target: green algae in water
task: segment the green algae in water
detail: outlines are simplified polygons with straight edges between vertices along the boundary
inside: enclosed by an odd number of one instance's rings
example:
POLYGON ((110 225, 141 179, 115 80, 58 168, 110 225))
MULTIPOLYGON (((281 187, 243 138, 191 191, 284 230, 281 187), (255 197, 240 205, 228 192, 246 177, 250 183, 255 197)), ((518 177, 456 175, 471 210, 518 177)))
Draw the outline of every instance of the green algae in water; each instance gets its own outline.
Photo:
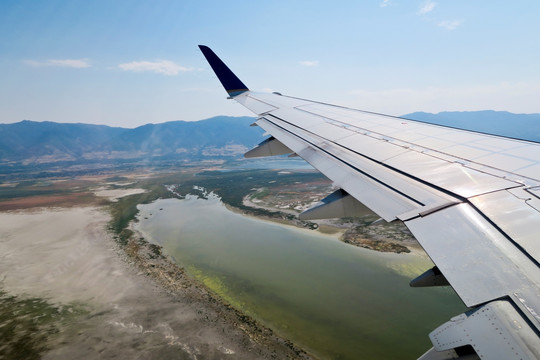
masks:
POLYGON ((43 353, 47 350, 51 339, 61 331, 62 327, 78 316, 86 313, 85 308, 80 304, 70 304, 62 306, 56 306, 52 305, 42 298, 28 298, 13 296, 1 290, 0 291, 0 359, 40 359, 43 353))
POLYGON ((248 315, 251 315, 246 307, 246 304, 240 301, 237 292, 233 292, 228 286, 226 281, 222 277, 217 274, 212 274, 196 268, 195 266, 190 266, 186 269, 190 275, 201 282, 209 289, 230 305, 236 309, 241 311, 248 315))

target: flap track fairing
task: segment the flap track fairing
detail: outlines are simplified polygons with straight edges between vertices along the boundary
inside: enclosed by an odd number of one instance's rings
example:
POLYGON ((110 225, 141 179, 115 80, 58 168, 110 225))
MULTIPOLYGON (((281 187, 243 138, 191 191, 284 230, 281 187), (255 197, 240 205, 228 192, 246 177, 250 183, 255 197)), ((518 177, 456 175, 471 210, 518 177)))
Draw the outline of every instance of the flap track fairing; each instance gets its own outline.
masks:
POLYGON ((274 137, 269 137, 254 148, 244 154, 244 158, 250 158, 271 156, 289 154, 294 152, 274 137))
POLYGON ((353 217, 363 215, 366 211, 366 207, 352 196, 342 189, 339 189, 328 196, 315 206, 306 210, 298 215, 299 219, 304 220, 329 219, 334 218, 353 217))

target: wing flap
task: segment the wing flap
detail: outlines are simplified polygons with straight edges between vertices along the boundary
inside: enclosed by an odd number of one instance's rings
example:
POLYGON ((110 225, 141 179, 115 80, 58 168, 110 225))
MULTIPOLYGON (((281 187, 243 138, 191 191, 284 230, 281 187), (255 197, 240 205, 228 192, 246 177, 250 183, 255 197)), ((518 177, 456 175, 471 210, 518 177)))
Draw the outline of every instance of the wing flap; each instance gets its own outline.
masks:
POLYGON ((477 355, 486 359, 531 359, 540 357, 540 344, 537 336, 527 323, 523 322, 518 312, 508 301, 495 301, 453 318, 430 333, 430 337, 436 351, 446 351, 471 345, 477 355))
POLYGON ((489 221, 469 204, 463 203, 432 213, 427 216, 405 221, 405 223, 466 305, 471 308, 495 299, 509 297, 518 303, 518 296, 524 298, 532 312, 528 310, 526 306, 522 306, 540 330, 540 320, 533 313, 540 314, 540 277, 536 263, 513 244, 489 221), (459 258, 455 256, 457 250, 460 254, 459 258))
POLYGON ((527 191, 520 189, 516 189, 511 191, 500 191, 482 195, 470 199, 471 203, 473 204, 494 223, 531 257, 535 259, 540 259, 540 244, 538 232, 540 228, 540 212, 535 208, 526 204, 532 199, 527 191))

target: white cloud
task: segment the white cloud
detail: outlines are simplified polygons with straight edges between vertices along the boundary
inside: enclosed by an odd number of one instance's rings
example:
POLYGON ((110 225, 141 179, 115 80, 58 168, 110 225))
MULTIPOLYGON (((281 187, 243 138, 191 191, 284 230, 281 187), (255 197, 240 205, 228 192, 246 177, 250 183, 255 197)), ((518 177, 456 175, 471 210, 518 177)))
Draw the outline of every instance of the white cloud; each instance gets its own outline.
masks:
POLYGON ((41 61, 29 60, 25 60, 22 62, 30 66, 37 67, 54 66, 59 67, 82 68, 87 68, 91 66, 87 59, 50 59, 50 60, 39 62, 41 61))
POLYGON ((310 67, 315 67, 319 65, 319 61, 318 60, 315 60, 311 61, 299 61, 300 65, 310 67))
POLYGON ((90 67, 90 65, 87 60, 83 59, 66 59, 64 60, 49 60, 49 64, 52 66, 68 67, 77 68, 85 68, 90 67))
POLYGON ((430 0, 428 0, 419 8, 418 12, 420 15, 424 15, 430 12, 435 8, 436 4, 436 3, 430 0))
POLYGON ((176 75, 181 72, 192 71, 196 69, 184 67, 175 63, 171 61, 165 60, 160 60, 158 61, 135 61, 128 63, 119 64, 118 67, 123 70, 127 71, 140 72, 146 72, 146 71, 158 73, 166 75, 176 75))
POLYGON ((444 21, 442 21, 437 24, 440 27, 442 27, 448 30, 453 30, 455 29, 462 24, 462 21, 460 20, 454 20, 450 21, 446 20, 444 21))
POLYGON ((384 0, 380 3, 380 7, 387 7, 389 4, 389 0, 384 0))

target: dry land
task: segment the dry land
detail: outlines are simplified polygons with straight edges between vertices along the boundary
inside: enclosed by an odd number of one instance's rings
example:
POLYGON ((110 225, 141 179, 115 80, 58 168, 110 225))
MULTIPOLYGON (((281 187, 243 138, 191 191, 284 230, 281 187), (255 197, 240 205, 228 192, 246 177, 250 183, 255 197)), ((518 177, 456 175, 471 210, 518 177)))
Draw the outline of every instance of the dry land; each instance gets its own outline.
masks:
POLYGON ((133 236, 124 239, 123 246, 109 229, 111 216, 104 201, 116 201, 125 195, 142 194, 144 190, 135 188, 120 190, 118 185, 108 185, 100 179, 86 179, 85 186, 61 188, 71 193, 56 195, 36 195, 4 200, 5 210, 0 213, 0 281, 0 359, 93 359, 126 358, 149 359, 253 359, 310 358, 302 350, 222 302, 198 283, 184 274, 183 270, 162 255, 159 248, 133 236), (91 189, 95 189, 98 196, 91 196, 91 189))

